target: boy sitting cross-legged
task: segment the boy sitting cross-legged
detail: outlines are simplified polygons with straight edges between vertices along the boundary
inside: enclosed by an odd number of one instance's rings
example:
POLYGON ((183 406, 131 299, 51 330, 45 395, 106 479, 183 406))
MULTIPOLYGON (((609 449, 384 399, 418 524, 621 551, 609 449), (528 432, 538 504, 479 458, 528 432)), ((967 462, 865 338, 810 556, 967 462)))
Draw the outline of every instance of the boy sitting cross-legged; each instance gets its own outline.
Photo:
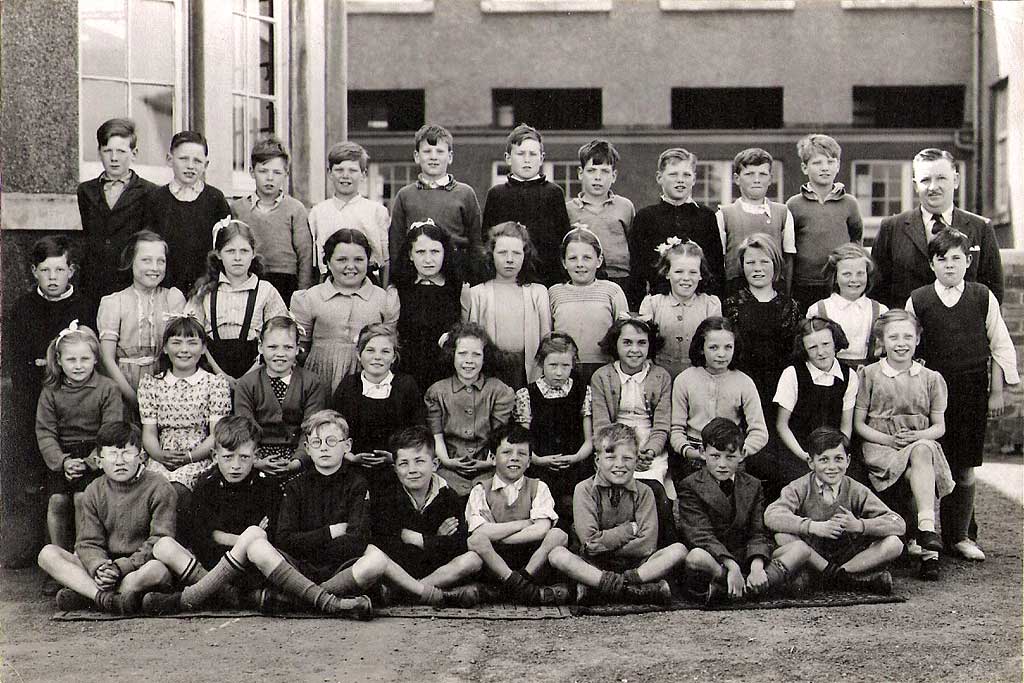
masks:
POLYGON ((546 484, 541 480, 524 476, 531 461, 531 437, 529 432, 515 423, 497 430, 492 438, 495 467, 494 475, 476 483, 470 493, 465 515, 471 534, 467 545, 500 582, 507 598, 522 604, 564 604, 568 599, 568 590, 563 586, 545 586, 536 584, 547 567, 551 550, 566 546, 569 537, 565 532, 554 527, 558 517, 554 509, 554 500, 546 484))
POLYGON ((648 486, 638 484, 634 479, 639 447, 636 432, 629 426, 615 423, 603 427, 594 438, 596 474, 577 485, 573 497, 574 528, 582 546, 580 557, 563 547, 552 549, 549 559, 552 566, 578 582, 577 603, 585 604, 596 598, 594 591, 605 599, 666 604, 671 601, 671 589, 665 578, 686 558, 687 550, 682 543, 674 543, 657 551, 658 520, 653 493, 648 486))
POLYGON ((335 597, 303 576, 268 541, 267 527, 276 502, 278 486, 259 476, 254 467, 261 427, 248 417, 229 416, 219 421, 214 430, 215 445, 212 458, 217 467, 197 484, 193 495, 195 556, 170 537, 160 539, 154 548, 154 556, 168 566, 184 586, 182 591, 168 594, 150 593, 143 598, 143 610, 149 614, 165 614, 197 610, 213 598, 232 606, 245 605, 269 610, 280 600, 258 588, 269 582, 287 595, 327 613, 349 613, 358 617, 369 615, 370 606, 366 598, 345 601, 335 597), (203 567, 214 567, 208 573, 203 567))
MULTIPOLYGON (((823 426, 813 431, 808 438, 811 473, 790 483, 782 490, 780 498, 767 507, 764 517, 766 526, 776 532, 775 539, 781 551, 792 545, 809 547, 806 564, 821 574, 824 585, 887 595, 892 592, 892 577, 888 571, 876 571, 900 555, 904 546, 898 537, 906 532, 905 521, 885 505, 870 489, 845 475, 849 462, 849 439, 834 427, 823 426)), ((801 567, 802 562, 788 568, 794 573, 801 567)))
POLYGON ((770 539, 764 525, 764 496, 759 479, 738 470, 743 460, 742 447, 745 435, 738 425, 727 418, 718 417, 711 420, 701 431, 704 468, 684 479, 678 493, 677 524, 690 549, 685 560, 688 591, 694 595, 705 595, 709 604, 724 596, 734 600, 745 596, 755 596, 783 583, 788 575, 787 567, 794 563, 793 553, 799 563, 806 561, 807 550, 790 543, 772 559, 770 539))
POLYGON ((77 536, 74 555, 54 544, 44 546, 38 557, 39 567, 65 587, 57 593, 57 607, 62 610, 84 609, 94 604, 101 611, 117 614, 132 614, 138 611, 143 593, 169 581, 171 577, 166 567, 153 557, 153 548, 160 538, 174 536, 176 494, 168 481, 145 468, 140 432, 134 425, 122 422, 104 424, 97 433, 96 444, 104 476, 92 482, 76 503, 77 536))
POLYGON ((439 462, 434 451, 434 435, 424 426, 411 426, 396 432, 389 441, 395 476, 373 494, 372 504, 374 508, 372 538, 377 545, 368 545, 362 557, 332 580, 336 593, 364 591, 377 584, 384 603, 401 600, 407 595, 426 605, 472 607, 479 603, 479 590, 474 584, 448 589, 481 570, 480 559, 466 548, 466 531, 462 500, 436 472, 439 462), (392 586, 398 589, 396 595, 391 592, 392 586))

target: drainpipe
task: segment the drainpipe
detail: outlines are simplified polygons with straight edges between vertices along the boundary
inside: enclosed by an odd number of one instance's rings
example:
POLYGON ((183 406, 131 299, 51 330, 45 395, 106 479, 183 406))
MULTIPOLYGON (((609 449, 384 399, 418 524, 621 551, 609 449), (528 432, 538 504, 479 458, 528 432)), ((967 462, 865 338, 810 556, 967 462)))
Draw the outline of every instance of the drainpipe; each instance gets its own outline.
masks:
POLYGON ((982 27, 980 2, 975 1, 972 11, 972 50, 973 54, 972 75, 972 95, 973 107, 972 138, 974 150, 972 157, 972 212, 981 214, 984 204, 982 193, 982 166, 984 151, 988 148, 980 136, 988 129, 982 122, 982 89, 981 85, 982 75, 982 27))

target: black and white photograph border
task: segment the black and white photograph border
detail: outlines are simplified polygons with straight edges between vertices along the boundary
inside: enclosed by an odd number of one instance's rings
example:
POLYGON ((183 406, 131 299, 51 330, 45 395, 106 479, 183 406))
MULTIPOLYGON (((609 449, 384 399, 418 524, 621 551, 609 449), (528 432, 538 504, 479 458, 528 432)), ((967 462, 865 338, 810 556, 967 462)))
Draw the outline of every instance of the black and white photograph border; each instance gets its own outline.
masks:
MULTIPOLYGON (((697 155, 695 198, 713 209, 737 199, 730 161, 741 148, 760 146, 773 154, 771 199, 786 201, 804 182, 795 142, 811 132, 828 133, 843 145, 839 179, 859 202, 869 248, 884 218, 916 208, 911 162, 918 150, 934 146, 953 153, 959 178, 956 205, 990 220, 1000 249, 1005 293, 1001 308, 1021 366, 1024 338, 1024 3, 1002 0, 3 0, 0 10, 0 302, 4 333, 18 313, 13 301, 34 282, 28 275, 30 245, 42 236, 82 234, 75 186, 101 174, 94 133, 102 120, 131 115, 141 138, 134 170, 159 185, 170 181, 165 144, 178 129, 202 130, 210 144, 207 180, 231 199, 254 192, 249 149, 260 138, 274 134, 293 152, 288 192, 310 207, 331 195, 326 150, 347 138, 365 146, 371 162, 360 192, 387 206, 399 188, 416 180, 412 134, 426 122, 444 124, 454 135, 452 174, 482 197, 510 174, 504 158, 505 137, 514 124, 528 122, 544 132, 544 174, 570 197, 580 192, 576 149, 598 136, 612 141, 622 154, 615 190, 641 207, 658 201, 657 157, 667 147, 684 147, 697 155)), ((898 602, 780 609, 701 610, 498 619, 386 616, 368 622, 235 615, 97 620, 56 620, 53 599, 39 594, 44 575, 34 564, 44 536, 45 497, 13 464, 8 420, 19 394, 4 370, 0 398, 0 681, 83 682, 106 680, 217 681, 717 681, 1021 681, 1022 675, 1024 516, 1024 396, 1020 384, 1007 388, 1007 413, 988 424, 984 463, 978 470, 976 513, 986 560, 979 563, 943 554, 940 582, 921 582, 911 561, 898 560, 892 568, 898 602)))

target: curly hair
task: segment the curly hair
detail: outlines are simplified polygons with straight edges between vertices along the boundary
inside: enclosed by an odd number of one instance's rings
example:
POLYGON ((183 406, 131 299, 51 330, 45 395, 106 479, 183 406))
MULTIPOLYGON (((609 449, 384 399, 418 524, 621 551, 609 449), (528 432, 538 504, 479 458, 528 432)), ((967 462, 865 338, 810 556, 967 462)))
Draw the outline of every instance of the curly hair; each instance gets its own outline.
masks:
POLYGON ((501 237, 509 237, 521 240, 524 246, 524 255, 523 264, 516 278, 517 284, 524 285, 535 281, 535 272, 536 252, 527 228, 522 224, 515 221, 507 221, 495 225, 489 229, 486 251, 487 256, 484 262, 484 269, 488 280, 495 279, 496 271, 493 255, 497 240, 501 237))
POLYGON ((442 348, 446 364, 454 370, 454 360, 455 352, 458 341, 464 338, 479 339, 483 347, 483 362, 481 374, 485 376, 492 376, 500 369, 499 353, 497 348, 483 327, 477 323, 467 322, 459 322, 452 326, 446 335, 442 348))
POLYGON ((599 343, 599 349, 619 361, 617 345, 623 330, 626 326, 631 326, 647 335, 649 343, 648 360, 653 361, 664 345, 664 339, 660 336, 658 324, 652 321, 630 316, 615 320, 599 343))

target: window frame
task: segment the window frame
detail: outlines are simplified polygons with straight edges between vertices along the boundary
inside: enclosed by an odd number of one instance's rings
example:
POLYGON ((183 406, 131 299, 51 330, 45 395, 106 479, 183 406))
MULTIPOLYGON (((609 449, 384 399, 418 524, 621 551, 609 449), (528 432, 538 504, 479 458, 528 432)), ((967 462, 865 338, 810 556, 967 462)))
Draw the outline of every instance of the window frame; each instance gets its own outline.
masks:
POLYGON ((659 9, 663 11, 685 11, 689 12, 710 11, 793 11, 796 7, 796 0, 659 0, 659 9))
POLYGON ((904 9, 970 9, 974 4, 969 0, 841 0, 840 7, 845 10, 881 10, 904 9))
MULTIPOLYGON (((149 79, 133 79, 130 72, 133 41, 141 37, 132 30, 131 0, 122 0, 126 16, 126 68, 128 72, 125 78, 84 75, 82 65, 82 45, 80 28, 78 42, 78 109, 79 145, 78 160, 79 182, 97 177, 104 171, 101 161, 86 161, 84 152, 94 144, 95 130, 87 131, 82 129, 83 115, 83 82, 87 80, 128 84, 125 116, 131 118, 131 89, 133 85, 155 85, 166 86, 168 83, 149 79)), ((187 82, 188 61, 185 57, 190 49, 187 30, 188 0, 152 0, 171 5, 174 16, 174 68, 172 124, 172 131, 183 130, 189 105, 187 82)), ((167 165, 141 164, 135 161, 131 168, 138 174, 154 182, 161 183, 169 182, 173 174, 167 165)), ((82 2, 79 2, 77 20, 81 21, 82 2)))
POLYGON ((481 0, 480 5, 482 13, 533 13, 572 12, 576 13, 587 12, 611 12, 613 0, 481 0))
POLYGON ((434 0, 348 0, 346 9, 349 14, 417 14, 432 13, 434 9, 434 0))
MULTIPOLYGON (((228 104, 231 115, 231 146, 232 154, 229 196, 246 196, 255 191, 255 181, 250 172, 250 152, 256 140, 249 140, 248 121, 250 99, 274 101, 275 117, 273 134, 290 150, 289 128, 287 124, 289 105, 289 69, 288 56, 289 6, 287 0, 272 0, 274 17, 268 17, 231 10, 232 61, 231 66, 231 89, 228 104), (271 97, 248 91, 246 83, 241 91, 235 89, 234 76, 235 63, 234 22, 238 16, 244 17, 245 21, 255 20, 270 24, 274 32, 274 82, 278 92, 271 97), (233 156, 235 135, 234 104, 235 97, 243 97, 245 104, 243 119, 246 123, 242 130, 243 140, 243 169, 235 169, 233 156)), ((242 36, 248 36, 247 29, 242 36)), ((243 55, 249 54, 243 49, 243 55)))
POLYGON ((360 193, 372 201, 378 202, 390 207, 390 203, 399 189, 416 181, 421 170, 418 164, 412 161, 382 161, 376 162, 370 161, 365 181, 365 185, 361 182, 360 193), (390 183, 395 189, 390 198, 385 199, 383 190, 386 183, 390 183), (396 171, 408 171, 408 179, 403 182, 396 181, 396 171))
POLYGON ((1009 141, 1010 117, 1008 80, 1004 79, 990 88, 990 95, 992 126, 992 208, 994 220, 998 223, 1009 223, 1011 218, 1011 198, 1012 192, 1009 173, 1010 150, 1009 141))
MULTIPOLYGON (((712 173, 719 175, 722 179, 722 187, 718 198, 694 197, 695 201, 715 209, 719 206, 729 204, 739 197, 739 193, 732 178, 732 172, 733 160, 721 160, 710 159, 697 161, 698 179, 700 168, 710 168, 712 173)), ((766 196, 771 201, 784 204, 786 199, 784 185, 784 165, 782 161, 775 159, 772 165, 772 185, 776 188, 775 193, 766 196)))

